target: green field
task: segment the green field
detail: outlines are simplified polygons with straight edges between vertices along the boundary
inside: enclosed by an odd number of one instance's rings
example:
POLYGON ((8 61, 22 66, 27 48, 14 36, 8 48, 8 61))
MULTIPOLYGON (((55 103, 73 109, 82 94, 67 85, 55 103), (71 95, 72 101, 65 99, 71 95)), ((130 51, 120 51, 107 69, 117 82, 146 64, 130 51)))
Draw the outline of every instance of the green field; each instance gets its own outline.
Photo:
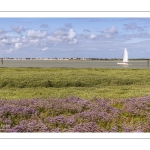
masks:
POLYGON ((126 69, 128 68, 122 69, 102 69, 86 68, 82 69, 76 68, 51 68, 47 69, 41 68, 0 68, 0 99, 24 99, 26 98, 30 99, 35 98, 65 98, 70 96, 74 96, 87 99, 91 99, 95 97, 103 98, 116 99, 139 97, 145 96, 150 94, 150 69, 126 69))

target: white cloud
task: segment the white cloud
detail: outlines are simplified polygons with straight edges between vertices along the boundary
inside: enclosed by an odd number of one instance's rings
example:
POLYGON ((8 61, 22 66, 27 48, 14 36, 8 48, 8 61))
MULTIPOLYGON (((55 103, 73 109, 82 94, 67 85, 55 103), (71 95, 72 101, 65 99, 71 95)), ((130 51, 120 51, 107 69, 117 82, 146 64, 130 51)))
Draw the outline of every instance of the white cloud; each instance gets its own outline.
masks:
POLYGON ((113 34, 118 33, 118 29, 116 27, 112 26, 112 27, 105 30, 104 29, 104 33, 113 34))
POLYGON ((23 43, 16 43, 15 46, 16 50, 17 49, 21 48, 22 44, 23 43))
POLYGON ((131 22, 133 23, 125 24, 124 25, 125 28, 123 29, 128 30, 135 30, 144 31, 144 27, 141 27, 136 24, 137 23, 131 22))
POLYGON ((15 51, 15 50, 11 48, 5 51, 8 53, 12 53, 11 52, 15 51))
POLYGON ((76 43, 78 42, 77 39, 73 39, 71 43, 77 44, 76 43))
POLYGON ((13 38, 10 40, 12 43, 16 43, 20 41, 20 38, 13 38))
POLYGON ((69 32, 65 32, 64 30, 58 30, 53 33, 54 34, 49 36, 46 38, 52 41, 62 42, 69 43, 77 43, 76 34, 74 30, 73 29, 69 29, 69 32))
POLYGON ((102 35, 101 36, 106 39, 110 39, 111 38, 116 34, 118 34, 118 29, 116 27, 112 26, 112 27, 107 29, 103 31, 102 30, 102 35))
POLYGON ((12 43, 7 39, 2 39, 1 43, 2 41, 2 44, 11 45, 12 43))
POLYGON ((27 36, 33 38, 44 38, 47 34, 47 32, 46 31, 42 32, 39 30, 38 31, 34 30, 28 30, 27 32, 27 36))
POLYGON ((29 42, 29 39, 24 36, 22 36, 21 40, 24 44, 25 43, 29 42))
POLYGON ((57 37, 49 36, 46 38, 51 41, 62 41, 62 39, 58 36, 59 37, 55 36, 57 37))
POLYGON ((98 37, 94 34, 93 34, 89 37, 92 39, 96 39, 98 37))
POLYGON ((59 38, 65 37, 69 34, 65 32, 66 31, 60 30, 56 30, 53 34, 53 36, 59 38))
POLYGON ((108 39, 112 37, 111 34, 106 34, 104 37, 108 39))
POLYGON ((12 43, 16 43, 20 41, 20 38, 8 38, 10 39, 5 38, 1 40, 2 44, 9 45, 14 44, 12 43))
POLYGON ((38 43, 39 41, 39 39, 33 39, 29 41, 32 43, 38 43))
POLYGON ((45 51, 49 49, 48 47, 45 47, 40 50, 45 51))
POLYGON ((70 29, 69 32, 68 39, 70 39, 71 40, 75 38, 76 34, 73 29, 70 29))
POLYGON ((8 40, 7 39, 3 39, 2 42, 3 43, 8 43, 8 40))
POLYGON ((15 26, 11 26, 11 29, 15 32, 19 34, 24 31, 25 31, 25 30, 21 24, 20 26, 16 27, 15 26))

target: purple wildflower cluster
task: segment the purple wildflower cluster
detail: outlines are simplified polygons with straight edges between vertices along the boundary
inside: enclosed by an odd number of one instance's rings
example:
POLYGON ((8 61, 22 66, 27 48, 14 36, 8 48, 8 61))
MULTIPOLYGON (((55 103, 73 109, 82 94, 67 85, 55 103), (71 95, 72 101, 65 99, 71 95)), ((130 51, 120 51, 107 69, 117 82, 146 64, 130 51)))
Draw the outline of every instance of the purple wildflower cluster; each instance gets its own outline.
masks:
POLYGON ((47 100, 40 99, 36 99, 28 100, 30 99, 18 100, 0 100, 0 132, 150 132, 150 96, 146 96, 148 97, 136 98, 125 99, 119 100, 113 100, 97 98, 90 100, 81 99, 76 97, 71 97, 64 99, 45 99, 47 100))

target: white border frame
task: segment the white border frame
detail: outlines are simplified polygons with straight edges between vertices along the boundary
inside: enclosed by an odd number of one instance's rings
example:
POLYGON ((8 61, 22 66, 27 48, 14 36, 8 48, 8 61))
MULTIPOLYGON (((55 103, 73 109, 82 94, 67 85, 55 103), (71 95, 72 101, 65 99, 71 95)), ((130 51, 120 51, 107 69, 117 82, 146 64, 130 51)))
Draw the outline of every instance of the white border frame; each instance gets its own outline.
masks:
MULTIPOLYGON (((1 11, 0 14, 0 18, 64 18, 91 18, 113 18, 111 17, 118 18, 150 18, 150 11, 132 11, 128 12, 122 11, 78 11, 1 11)), ((0 139, 150 139, 150 134, 148 133, 11 133, 13 134, 7 133, 1 133, 0 135, 0 139)))

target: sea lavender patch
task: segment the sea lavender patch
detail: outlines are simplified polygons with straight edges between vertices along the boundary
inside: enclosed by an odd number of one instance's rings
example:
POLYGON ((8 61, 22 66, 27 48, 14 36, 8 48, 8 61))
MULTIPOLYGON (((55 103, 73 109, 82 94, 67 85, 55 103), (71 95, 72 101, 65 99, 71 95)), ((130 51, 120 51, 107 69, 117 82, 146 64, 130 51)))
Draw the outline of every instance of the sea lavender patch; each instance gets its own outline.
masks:
POLYGON ((88 100, 76 97, 70 97, 63 99, 40 99, 34 98, 36 99, 12 100, 0 100, 0 132, 150 132, 150 96, 146 96, 139 98, 130 98, 119 100, 111 100, 107 99, 95 98, 91 100, 88 100))

